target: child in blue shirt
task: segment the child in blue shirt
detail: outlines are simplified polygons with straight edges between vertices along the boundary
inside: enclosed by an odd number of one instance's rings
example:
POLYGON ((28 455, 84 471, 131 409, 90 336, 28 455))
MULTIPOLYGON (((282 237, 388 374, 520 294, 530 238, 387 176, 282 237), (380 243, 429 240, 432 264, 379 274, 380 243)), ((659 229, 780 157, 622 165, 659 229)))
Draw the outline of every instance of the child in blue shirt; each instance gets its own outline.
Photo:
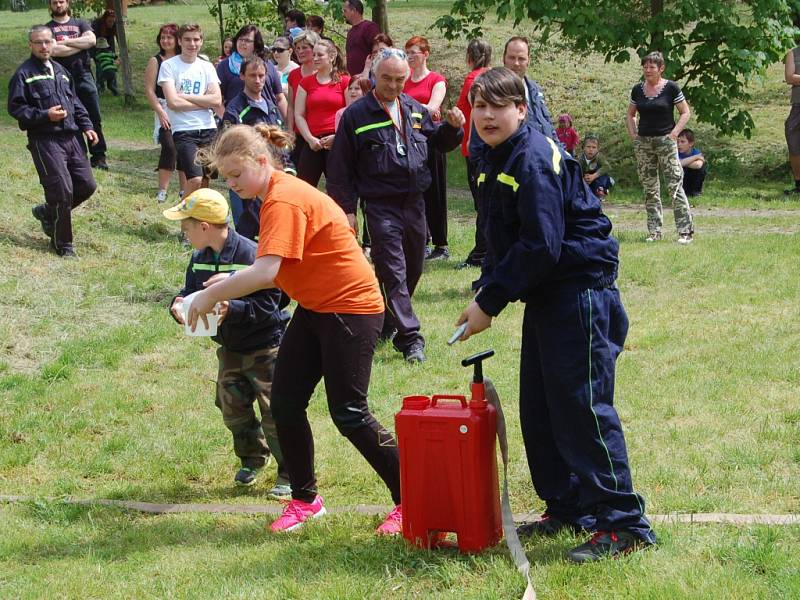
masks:
POLYGON ((608 164, 603 156, 602 158, 599 153, 599 138, 593 134, 587 134, 582 143, 582 152, 577 158, 583 173, 583 178, 595 195, 602 199, 608 194, 615 183, 614 179, 608 175, 608 164))
POLYGON ((679 159, 683 168, 683 189, 688 197, 694 197, 702 195, 703 184, 707 174, 704 156, 699 149, 695 147, 695 136, 693 131, 687 128, 682 131, 677 138, 677 142, 679 159))

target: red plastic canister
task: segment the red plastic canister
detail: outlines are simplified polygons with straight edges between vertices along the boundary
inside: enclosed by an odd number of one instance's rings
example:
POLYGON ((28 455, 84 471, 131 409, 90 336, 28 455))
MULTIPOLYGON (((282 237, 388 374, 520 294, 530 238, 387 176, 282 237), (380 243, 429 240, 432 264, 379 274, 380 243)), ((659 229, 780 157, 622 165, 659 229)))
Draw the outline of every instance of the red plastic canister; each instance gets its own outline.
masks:
POLYGON ((499 542, 502 534, 496 455, 496 410, 485 401, 483 383, 472 383, 472 400, 460 395, 409 396, 404 398, 402 408, 396 415, 395 422, 400 458, 404 537, 418 547, 428 548, 435 546, 441 532, 455 532, 460 552, 478 552, 499 542))

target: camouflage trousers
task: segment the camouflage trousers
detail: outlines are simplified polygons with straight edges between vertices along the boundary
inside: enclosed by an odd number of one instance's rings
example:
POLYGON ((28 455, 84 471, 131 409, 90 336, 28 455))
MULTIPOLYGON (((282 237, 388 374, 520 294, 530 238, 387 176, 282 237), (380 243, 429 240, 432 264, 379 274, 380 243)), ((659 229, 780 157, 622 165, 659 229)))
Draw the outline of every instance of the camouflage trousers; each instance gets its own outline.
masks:
POLYGON ((693 223, 689 203, 682 185, 683 179, 683 169, 679 161, 676 142, 668 136, 638 136, 634 142, 634 147, 639 177, 644 190, 647 216, 647 227, 649 233, 661 232, 663 224, 662 204, 660 194, 659 168, 663 176, 672 203, 676 227, 679 234, 693 232, 693 223))
POLYGON ((264 467, 271 453, 275 457, 278 467, 278 484, 289 484, 270 406, 270 397, 274 368, 278 353, 278 346, 247 353, 238 353, 219 347, 217 351, 219 366, 216 394, 216 405, 221 411, 224 424, 232 433, 234 450, 243 467, 258 468, 264 467), (256 417, 254 402, 258 403, 261 420, 256 417))

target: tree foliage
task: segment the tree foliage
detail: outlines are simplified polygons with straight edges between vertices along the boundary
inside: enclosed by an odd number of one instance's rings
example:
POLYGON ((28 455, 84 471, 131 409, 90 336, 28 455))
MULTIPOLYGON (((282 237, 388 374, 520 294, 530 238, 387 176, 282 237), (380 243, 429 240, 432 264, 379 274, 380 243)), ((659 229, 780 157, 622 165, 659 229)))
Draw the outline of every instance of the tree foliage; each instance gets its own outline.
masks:
POLYGON ((456 0, 449 15, 441 16, 435 24, 450 39, 482 36, 482 22, 493 8, 499 20, 513 20, 515 25, 526 19, 533 20, 544 44, 560 33, 578 53, 601 52, 607 62, 623 63, 633 59, 632 50, 641 57, 653 50, 661 50, 667 62, 666 76, 679 82, 699 120, 711 124, 725 134, 739 132, 750 138, 755 123, 743 104, 750 98, 746 85, 755 77, 763 76, 768 66, 783 59, 786 51, 794 45, 793 37, 798 31, 791 22, 800 3, 794 0, 623 0, 456 0))

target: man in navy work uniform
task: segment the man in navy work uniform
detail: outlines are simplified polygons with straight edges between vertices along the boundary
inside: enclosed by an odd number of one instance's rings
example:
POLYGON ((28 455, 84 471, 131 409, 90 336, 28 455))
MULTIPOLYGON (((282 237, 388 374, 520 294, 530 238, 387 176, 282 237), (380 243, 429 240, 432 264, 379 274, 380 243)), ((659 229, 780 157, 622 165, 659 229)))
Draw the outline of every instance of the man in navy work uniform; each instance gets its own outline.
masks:
POLYGON ((544 135, 554 140, 557 144, 561 145, 552 122, 552 118, 545 101, 544 96, 538 83, 526 76, 530 61, 530 51, 527 37, 514 36, 506 42, 503 55, 503 65, 522 78, 525 86, 527 106, 527 119, 535 129, 544 135))
POLYGON ((584 182, 579 164, 551 139, 542 135, 526 118, 527 104, 523 79, 503 66, 479 75, 470 91, 473 124, 486 145, 478 159, 478 189, 485 203, 487 251, 474 300, 457 320, 468 325, 462 340, 486 329, 511 301, 525 302, 520 363, 520 422, 533 483, 538 494, 547 504, 541 519, 518 528, 520 534, 552 535, 563 529, 594 531, 592 538, 567 553, 574 562, 586 562, 623 554, 654 544, 657 538, 644 514, 644 499, 634 492, 623 431, 613 404, 616 360, 623 348, 629 324, 616 284, 619 245, 611 235, 611 221, 602 213, 601 204, 584 182))
POLYGON ((103 170, 109 170, 106 159, 107 147, 102 130, 99 95, 91 72, 90 51, 96 45, 96 37, 91 27, 86 21, 75 19, 71 17, 69 0, 48 0, 52 19, 47 24, 53 33, 56 44, 53 48, 52 55, 72 76, 78 96, 88 113, 99 141, 88 149, 91 155, 91 166, 103 170))
POLYGON ((389 331, 397 329, 392 342, 408 362, 424 362, 424 339, 420 332, 420 323, 412 308, 411 297, 422 273, 426 240, 426 226, 423 193, 431 184, 431 174, 427 166, 428 142, 443 153, 457 148, 463 136, 464 115, 457 107, 448 112, 444 123, 435 125, 426 108, 402 91, 410 72, 404 51, 395 48, 384 48, 372 62, 377 84, 373 92, 353 103, 343 113, 329 160, 327 191, 344 210, 354 229, 357 201, 360 196, 365 202, 365 216, 372 243, 371 255, 386 303, 383 337, 390 337, 389 331))
MULTIPOLYGON (((277 106, 265 93, 267 77, 267 66, 264 60, 256 55, 242 62, 239 76, 244 83, 244 89, 227 102, 223 118, 223 127, 239 124, 254 126, 261 123, 272 125, 283 126, 284 122, 277 106)), ((230 192, 232 212, 235 206, 241 206, 239 213, 234 215, 234 219, 236 232, 256 242, 260 227, 260 208, 262 203, 260 199, 247 199, 244 203, 232 188, 230 192)), ((280 156, 284 171, 296 175, 296 169, 287 151, 274 149, 280 156)))
POLYGON ((9 81, 8 112, 28 135, 28 146, 45 193, 46 204, 35 205, 33 213, 50 239, 51 248, 61 257, 76 258, 73 242, 71 211, 95 193, 96 185, 81 136, 82 130, 90 142, 96 145, 98 138, 87 112, 77 97, 73 79, 63 67, 50 59, 55 42, 50 27, 38 24, 29 31, 30 58, 19 67, 9 81))

